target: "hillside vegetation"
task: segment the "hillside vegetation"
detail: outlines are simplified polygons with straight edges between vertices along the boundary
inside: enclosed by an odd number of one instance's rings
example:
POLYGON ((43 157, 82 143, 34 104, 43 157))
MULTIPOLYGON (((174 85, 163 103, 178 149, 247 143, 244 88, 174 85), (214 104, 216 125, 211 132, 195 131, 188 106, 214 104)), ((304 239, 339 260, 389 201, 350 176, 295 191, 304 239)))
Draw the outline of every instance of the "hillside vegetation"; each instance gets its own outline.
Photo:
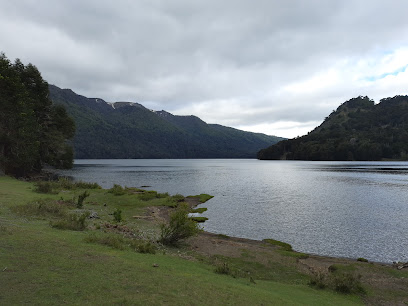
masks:
POLYGON ((367 97, 360 96, 345 102, 341 105, 326 118, 323 123, 307 135, 298 138, 282 141, 258 152, 258 159, 320 160, 381 160, 385 159, 408 160, 408 96, 398 96, 383 99, 377 105, 367 97))
POLYGON ((108 103, 101 99, 89 98, 79 95, 68 89, 63 89, 50 85, 50 97, 55 104, 65 106, 70 116, 74 119, 77 131, 73 141, 76 158, 255 158, 257 151, 278 141, 283 138, 247 132, 219 125, 207 124, 199 118, 194 116, 176 116, 164 111, 152 111, 137 103, 122 102, 108 103))

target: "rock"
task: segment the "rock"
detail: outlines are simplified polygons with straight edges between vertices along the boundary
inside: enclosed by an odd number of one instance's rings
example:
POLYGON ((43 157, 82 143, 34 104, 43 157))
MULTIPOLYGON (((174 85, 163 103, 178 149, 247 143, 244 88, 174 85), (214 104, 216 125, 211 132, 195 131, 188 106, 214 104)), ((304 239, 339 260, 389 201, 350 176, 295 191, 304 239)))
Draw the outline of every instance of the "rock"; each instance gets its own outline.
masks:
POLYGON ((97 213, 98 212, 92 211, 91 210, 89 217, 89 219, 100 219, 100 218, 97 213))
POLYGON ((153 267, 159 267, 159 265, 155 263, 154 262, 153 267))

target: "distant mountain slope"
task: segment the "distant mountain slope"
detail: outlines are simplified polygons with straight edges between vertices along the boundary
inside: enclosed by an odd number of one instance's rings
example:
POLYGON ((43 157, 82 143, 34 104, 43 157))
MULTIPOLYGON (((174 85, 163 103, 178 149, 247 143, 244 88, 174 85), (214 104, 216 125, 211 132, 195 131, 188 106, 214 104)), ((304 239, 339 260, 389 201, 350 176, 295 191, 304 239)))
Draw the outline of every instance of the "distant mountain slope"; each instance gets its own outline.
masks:
POLYGON ((76 135, 74 139, 75 158, 256 158, 256 152, 263 148, 283 139, 279 137, 247 132, 219 125, 208 124, 194 116, 176 116, 164 111, 154 112, 137 103, 122 102, 108 103, 98 98, 88 98, 79 95, 68 89, 62 89, 50 84, 50 98, 56 104, 63 104, 76 123, 76 135))
POLYGON ((408 96, 398 96, 383 99, 376 105, 367 97, 360 96, 345 102, 327 117, 323 123, 307 135, 298 138, 282 141, 258 152, 258 159, 284 159, 307 160, 355 160, 408 159, 408 96))

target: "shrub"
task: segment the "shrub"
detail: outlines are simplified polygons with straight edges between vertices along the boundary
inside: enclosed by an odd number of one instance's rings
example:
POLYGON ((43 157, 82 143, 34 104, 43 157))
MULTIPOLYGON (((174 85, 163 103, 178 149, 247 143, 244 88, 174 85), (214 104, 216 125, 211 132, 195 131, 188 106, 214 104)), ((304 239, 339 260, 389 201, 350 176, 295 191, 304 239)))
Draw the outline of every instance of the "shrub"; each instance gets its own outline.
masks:
POLYGON ((309 280, 309 285, 315 287, 319 289, 324 289, 328 285, 327 274, 324 273, 320 271, 318 271, 312 273, 310 281, 309 280))
POLYGON ((329 267, 329 273, 325 273, 320 271, 312 273, 309 285, 319 288, 319 289, 330 288, 340 293, 346 294, 357 293, 362 294, 366 292, 360 283, 361 275, 356 275, 351 272, 346 272, 344 271, 340 272, 336 266, 333 265, 329 267))
POLYGON ((91 183, 80 181, 74 183, 75 187, 79 189, 102 189, 102 188, 99 184, 95 183, 91 183))
POLYGON ((31 202, 26 204, 13 207, 12 210, 16 213, 23 216, 48 216, 61 217, 65 216, 66 212, 66 208, 62 205, 57 202, 57 201, 49 199, 42 199, 37 201, 31 202))
POLYGON ((183 202, 185 198, 184 196, 180 194, 176 194, 176 195, 171 196, 171 199, 176 202, 183 202))
POLYGON ((111 193, 116 196, 123 195, 127 192, 125 190, 122 186, 115 184, 114 185, 114 186, 108 190, 108 193, 111 193))
POLYGON ((59 192, 54 190, 55 187, 53 183, 48 181, 39 181, 34 184, 34 192, 40 193, 51 194, 56 194, 59 192))
POLYGON ((149 241, 142 241, 144 242, 139 242, 135 244, 135 250, 140 253, 149 254, 155 254, 156 252, 156 245, 149 241))
POLYGON ((161 235, 159 241, 160 242, 167 245, 172 245, 176 244, 179 240, 187 238, 197 234, 201 229, 199 228, 197 223, 192 220, 188 217, 189 210, 190 210, 187 204, 182 204, 184 205, 179 205, 175 212, 171 213, 169 224, 161 224, 161 235))
POLYGON ((86 198, 90 196, 90 194, 86 191, 83 192, 83 193, 78 196, 77 204, 76 206, 77 208, 81 208, 83 207, 83 203, 86 198))
POLYGON ((96 183, 91 183, 80 181, 76 182, 69 178, 65 177, 60 177, 56 183, 57 186, 61 189, 67 190, 82 189, 101 189, 102 187, 96 183))
POLYGON ((221 262, 223 263, 216 264, 215 272, 219 274, 232 275, 233 275, 233 271, 232 270, 227 262, 221 262))
POLYGON ((86 221, 89 215, 89 211, 85 213, 79 215, 74 213, 75 214, 70 214, 68 215, 64 218, 60 220, 54 222, 50 222, 50 225, 54 228, 72 230, 77 231, 81 231, 85 230, 87 226, 86 221))
POLYGON ((155 191, 145 191, 144 193, 140 194, 139 195, 139 199, 143 201, 148 201, 154 199, 158 197, 158 193, 155 191))
POLYGON ((166 193, 157 193, 157 198, 165 198, 169 197, 169 195, 166 191, 166 193))
POLYGON ((360 257, 360 258, 357 259, 357 261, 362 262, 367 262, 369 261, 365 258, 360 257))
POLYGON ((331 278, 332 288, 336 291, 340 293, 348 294, 355 293, 364 293, 365 291, 362 286, 360 281, 361 277, 361 275, 356 275, 350 272, 344 272, 340 273, 333 273, 331 278))
POLYGON ((114 221, 119 223, 120 222, 122 221, 122 212, 121 210, 117 208, 113 213, 114 221))
POLYGON ((109 234, 97 235, 93 233, 91 234, 85 238, 85 241, 89 243, 95 243, 108 246, 113 248, 115 249, 124 250, 126 245, 126 240, 121 236, 117 234, 109 234))

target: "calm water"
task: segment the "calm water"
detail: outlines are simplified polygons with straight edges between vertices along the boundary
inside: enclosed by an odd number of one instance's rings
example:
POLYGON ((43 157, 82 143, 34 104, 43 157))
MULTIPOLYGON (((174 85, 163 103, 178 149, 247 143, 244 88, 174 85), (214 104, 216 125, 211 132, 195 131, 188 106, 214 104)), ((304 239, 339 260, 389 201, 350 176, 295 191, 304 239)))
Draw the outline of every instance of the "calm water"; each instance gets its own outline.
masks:
POLYGON ((79 180, 96 182, 108 189, 115 183, 128 186, 151 186, 150 189, 173 194, 193 195, 203 193, 207 193, 216 196, 202 206, 209 208, 203 215, 210 219, 203 224, 206 231, 254 239, 272 238, 288 242, 298 251, 323 255, 357 258, 362 257, 378 262, 408 261, 408 162, 324 162, 236 160, 217 159, 215 160, 76 160, 74 169, 64 172, 79 180))

